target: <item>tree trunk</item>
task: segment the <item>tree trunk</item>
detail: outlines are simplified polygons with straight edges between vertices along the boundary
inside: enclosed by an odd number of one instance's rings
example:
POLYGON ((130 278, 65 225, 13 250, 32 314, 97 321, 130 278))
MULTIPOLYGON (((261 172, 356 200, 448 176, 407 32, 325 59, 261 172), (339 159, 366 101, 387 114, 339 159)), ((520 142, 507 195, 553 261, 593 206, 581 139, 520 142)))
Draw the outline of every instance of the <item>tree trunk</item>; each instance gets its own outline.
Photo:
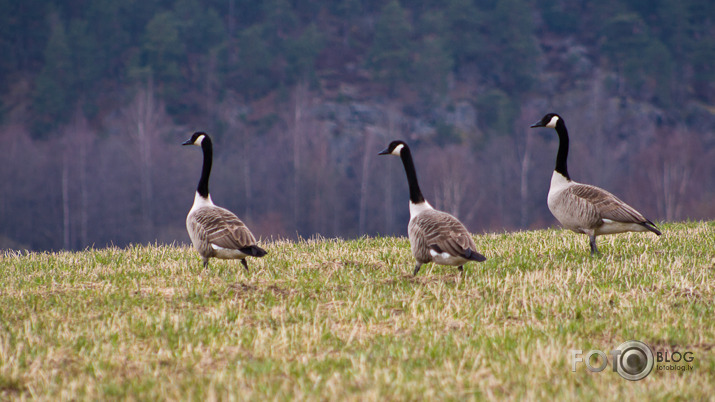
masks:
POLYGON ((62 194, 63 225, 63 249, 67 251, 71 249, 70 215, 69 188, 69 166, 68 147, 65 147, 65 149, 62 160, 61 182, 62 194))
POLYGON ((303 109, 307 94, 307 85, 301 82, 296 86, 294 96, 294 111, 293 141, 293 222, 294 230, 300 233, 302 228, 300 227, 301 223, 300 216, 303 211, 301 174, 302 164, 302 147, 304 131, 303 126, 303 109))
POLYGON ((363 236, 366 232, 367 208, 368 195, 369 173, 370 161, 374 156, 370 151, 373 146, 373 135, 372 130, 367 129, 365 136, 362 167, 359 210, 358 227, 359 235, 363 236))
MULTIPOLYGON (((140 158, 141 206, 141 213, 144 230, 142 237, 144 241, 148 241, 152 238, 153 230, 153 216, 152 212, 153 192, 152 175, 151 152, 151 142, 147 135, 149 135, 146 128, 145 121, 139 120, 136 125, 140 158)), ((147 94, 147 109, 151 108, 151 103, 153 103, 153 96, 147 94)), ((143 112, 147 113, 148 109, 143 112)))
MULTIPOLYGON (((251 166, 250 162, 249 157, 248 147, 244 148, 242 162, 242 167, 244 180, 243 181, 244 188, 245 216, 250 218, 252 215, 252 211, 251 204, 253 196, 252 195, 251 177, 250 170, 251 166)), ((248 140, 248 135, 244 135, 244 145, 248 140)))
POLYGON ((156 100, 152 81, 151 80, 143 87, 139 88, 133 102, 122 111, 126 127, 131 127, 128 134, 134 140, 135 150, 134 155, 138 157, 139 205, 141 222, 139 226, 142 232, 139 236, 142 242, 150 241, 156 238, 154 220, 153 170, 154 166, 153 143, 162 133, 165 129, 165 114, 163 105, 156 100))
POLYGON ((521 171, 520 176, 521 180, 520 187, 520 227, 523 229, 527 228, 529 223, 529 201, 530 197, 528 184, 529 180, 528 174, 530 170, 532 136, 527 132, 525 142, 525 148, 521 160, 521 171))
POLYGON ((79 170, 80 212, 80 247, 83 248, 87 247, 89 242, 88 237, 88 220, 89 200, 86 169, 87 171, 87 142, 89 139, 85 134, 80 142, 79 152, 79 170))

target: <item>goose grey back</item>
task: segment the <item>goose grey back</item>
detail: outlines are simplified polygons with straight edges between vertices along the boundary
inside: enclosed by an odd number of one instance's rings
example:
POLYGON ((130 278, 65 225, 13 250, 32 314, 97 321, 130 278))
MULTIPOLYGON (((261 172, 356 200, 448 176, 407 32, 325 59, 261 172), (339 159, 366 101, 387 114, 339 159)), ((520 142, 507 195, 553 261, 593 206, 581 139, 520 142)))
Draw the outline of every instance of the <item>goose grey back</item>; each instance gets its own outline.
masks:
POLYGON ((246 270, 248 270, 246 256, 263 257, 268 253, 256 244, 256 239, 248 228, 235 214, 224 208, 214 205, 211 199, 208 186, 212 163, 213 150, 211 138, 205 132, 195 132, 189 140, 185 141, 182 145, 193 145, 201 147, 203 152, 203 165, 193 204, 187 216, 186 225, 188 233, 193 245, 203 260, 203 264, 206 268, 210 258, 231 259, 239 259, 246 270))
POLYGON ((470 261, 484 262, 487 258, 476 251, 476 246, 472 237, 462 223, 456 218, 448 213, 436 210, 424 199, 420 189, 410 149, 406 143, 398 140, 390 143, 388 147, 379 153, 379 155, 393 155, 401 158, 407 176, 409 191, 410 220, 408 226, 408 234, 412 253, 416 261, 414 276, 418 273, 422 265, 431 262, 443 265, 458 266, 459 271, 463 271, 463 265, 470 261))
POLYGON ((562 117, 554 113, 548 113, 537 122, 531 125, 532 128, 539 127, 554 128, 558 134, 559 142, 555 167, 552 177, 547 200, 548 207, 556 219, 566 228, 578 233, 589 235, 589 242, 592 254, 599 254, 596 244, 596 236, 633 231, 638 232, 650 231, 658 235, 662 234, 652 221, 647 219, 638 211, 609 192, 596 186, 579 183, 571 180, 567 167, 567 161, 569 142, 568 130, 562 117))

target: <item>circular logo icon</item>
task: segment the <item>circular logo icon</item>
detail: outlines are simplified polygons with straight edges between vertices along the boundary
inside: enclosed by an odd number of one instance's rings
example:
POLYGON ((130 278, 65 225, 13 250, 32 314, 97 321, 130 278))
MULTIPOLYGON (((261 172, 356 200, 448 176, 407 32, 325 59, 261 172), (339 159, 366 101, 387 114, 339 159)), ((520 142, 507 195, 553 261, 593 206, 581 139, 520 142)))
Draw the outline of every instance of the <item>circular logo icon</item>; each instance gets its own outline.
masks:
POLYGON ((624 378, 631 381, 637 381, 642 379, 649 375, 653 368, 654 364, 654 355, 651 349, 645 343, 638 341, 627 341, 618 346, 617 350, 621 352, 618 359, 617 372, 624 378))

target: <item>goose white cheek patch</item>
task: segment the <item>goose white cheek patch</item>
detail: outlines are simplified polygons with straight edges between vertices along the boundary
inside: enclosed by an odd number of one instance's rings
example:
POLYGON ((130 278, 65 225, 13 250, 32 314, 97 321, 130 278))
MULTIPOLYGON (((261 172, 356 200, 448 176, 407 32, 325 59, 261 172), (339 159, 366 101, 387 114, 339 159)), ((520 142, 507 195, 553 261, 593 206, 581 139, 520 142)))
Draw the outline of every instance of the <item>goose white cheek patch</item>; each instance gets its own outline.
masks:
POLYGON ((391 154, 396 156, 400 156, 401 151, 404 147, 405 146, 401 144, 396 147, 395 148, 391 153, 391 154))
POLYGON ((559 117, 557 116, 553 116, 549 123, 546 126, 546 127, 551 128, 555 128, 556 125, 559 119, 559 117))

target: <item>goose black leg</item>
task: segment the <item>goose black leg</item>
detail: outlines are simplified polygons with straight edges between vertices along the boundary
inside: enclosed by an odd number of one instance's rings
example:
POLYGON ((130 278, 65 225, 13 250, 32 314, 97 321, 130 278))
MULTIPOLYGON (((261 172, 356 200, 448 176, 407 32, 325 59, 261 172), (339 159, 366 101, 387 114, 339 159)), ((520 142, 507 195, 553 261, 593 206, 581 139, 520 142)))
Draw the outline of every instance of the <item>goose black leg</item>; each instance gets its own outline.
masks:
POLYGON ((589 236, 590 240, 591 255, 600 255, 600 253, 597 248, 596 243, 596 237, 595 235, 591 235, 589 236))
POLYGON ((464 272, 463 267, 463 265, 460 265, 458 268, 458 270, 462 273, 464 272))
POLYGON ((245 259, 241 259, 241 264, 243 265, 247 272, 249 272, 249 269, 247 263, 245 259))
POLYGON ((418 263, 417 262, 413 275, 416 276, 420 269, 422 264, 418 263))

